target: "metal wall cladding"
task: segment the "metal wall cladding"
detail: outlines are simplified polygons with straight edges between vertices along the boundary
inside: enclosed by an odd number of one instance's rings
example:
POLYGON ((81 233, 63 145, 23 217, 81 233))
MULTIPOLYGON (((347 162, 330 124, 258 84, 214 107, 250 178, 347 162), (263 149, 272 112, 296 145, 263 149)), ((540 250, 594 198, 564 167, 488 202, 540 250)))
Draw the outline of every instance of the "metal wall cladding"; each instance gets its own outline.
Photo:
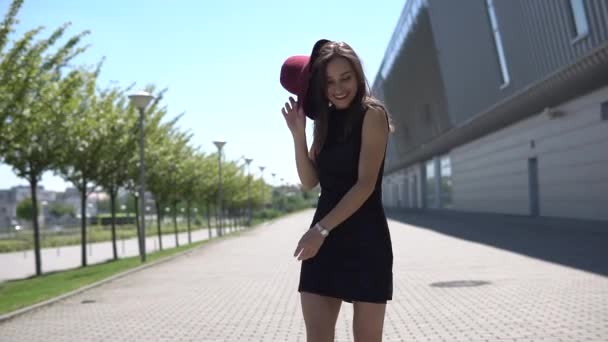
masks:
POLYGON ((589 29, 589 33, 577 40, 570 0, 547 0, 527 1, 519 0, 522 24, 525 28, 525 38, 528 40, 533 52, 531 70, 535 72, 538 77, 546 76, 562 66, 570 64, 596 47, 600 46, 608 40, 608 3, 604 0, 587 0, 583 1, 589 29))
POLYGON ((401 158, 406 156, 408 152, 431 140, 450 128, 451 124, 447 112, 442 79, 427 9, 423 9, 419 14, 412 30, 399 52, 389 75, 382 81, 381 90, 386 105, 391 114, 396 131, 391 135, 386 168, 390 168, 399 163, 401 158))
POLYGON ((502 86, 501 71, 492 30, 485 0, 454 1, 430 0, 429 5, 430 20, 441 67, 441 74, 444 81, 449 115, 453 123, 457 126, 530 85, 545 78, 561 68, 572 63, 595 48, 605 43, 608 39, 608 2, 604 0, 584 0, 585 10, 589 26, 589 33, 584 37, 577 39, 569 0, 493 0, 510 80, 508 85, 502 86))

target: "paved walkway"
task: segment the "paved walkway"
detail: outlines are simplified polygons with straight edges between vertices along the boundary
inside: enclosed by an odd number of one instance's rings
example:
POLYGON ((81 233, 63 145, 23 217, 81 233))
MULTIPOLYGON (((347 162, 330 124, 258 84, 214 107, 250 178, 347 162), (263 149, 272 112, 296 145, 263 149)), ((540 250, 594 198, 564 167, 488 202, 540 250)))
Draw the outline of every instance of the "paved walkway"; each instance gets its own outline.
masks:
MULTIPOLYGON (((608 271, 606 266, 608 233, 568 233, 560 230, 526 228, 522 222, 516 226, 501 225, 494 222, 475 221, 474 225, 448 218, 427 217, 417 214, 390 221, 395 257, 394 300, 388 304, 384 341, 608 341, 608 271), (584 259, 603 257, 601 262, 584 263, 584 259), (416 227, 405 221, 416 221, 416 227)), ((299 264, 292 256, 296 243, 312 217, 313 211, 305 211, 234 237, 205 246, 183 256, 113 281, 50 306, 0 324, 0 341, 305 341, 305 334, 297 288, 299 264)), ((352 341, 351 330, 352 305, 344 303, 337 326, 336 341, 352 341)))
MULTIPOLYGON (((22 279, 35 274, 35 258, 33 250, 27 250, 18 252, 6 253, 0 253, 0 282, 13 279, 22 279)), ((81 245, 71 245, 52 248, 41 248, 42 273, 81 267, 81 245)), ((97 243, 88 243, 86 248, 88 265, 100 263, 113 259, 112 242, 99 242, 97 243)), ((136 238, 117 240, 117 251, 119 258, 139 255, 138 243, 136 238)), ((146 249, 147 253, 159 250, 158 236, 154 234, 146 236, 146 249)), ((209 235, 209 229, 200 229, 191 231, 191 238, 193 242, 207 240, 209 235)), ((162 234, 163 249, 175 247, 176 243, 175 234, 162 234)), ((188 232, 178 233, 178 238, 180 246, 188 243, 188 232)), ((212 231, 213 237, 218 236, 215 227, 212 231)))

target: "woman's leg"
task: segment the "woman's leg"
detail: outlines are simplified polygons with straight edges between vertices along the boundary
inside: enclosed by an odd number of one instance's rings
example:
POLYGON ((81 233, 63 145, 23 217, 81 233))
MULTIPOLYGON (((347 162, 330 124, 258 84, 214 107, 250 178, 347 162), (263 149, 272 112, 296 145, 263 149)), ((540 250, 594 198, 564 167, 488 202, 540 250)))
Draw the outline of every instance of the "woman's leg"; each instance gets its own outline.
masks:
POLYGON ((354 342, 378 342, 382 341, 382 335, 384 319, 386 308, 386 304, 371 303, 365 302, 353 302, 354 315, 353 324, 354 342))
POLYGON ((303 314, 305 322, 308 342, 333 342, 334 338, 336 321, 341 307, 342 300, 338 299, 305 292, 301 292, 301 301, 303 314))

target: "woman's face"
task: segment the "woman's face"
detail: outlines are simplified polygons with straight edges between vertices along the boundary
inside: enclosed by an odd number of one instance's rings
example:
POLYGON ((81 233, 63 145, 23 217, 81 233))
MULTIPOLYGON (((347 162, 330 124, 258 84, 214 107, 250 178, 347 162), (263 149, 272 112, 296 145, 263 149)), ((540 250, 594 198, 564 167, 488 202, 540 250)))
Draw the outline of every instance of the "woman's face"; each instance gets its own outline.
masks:
POLYGON ((327 97, 332 104, 338 109, 343 109, 349 106, 357 94, 357 82, 356 75, 348 60, 342 57, 332 59, 328 64, 326 72, 327 80, 327 97))

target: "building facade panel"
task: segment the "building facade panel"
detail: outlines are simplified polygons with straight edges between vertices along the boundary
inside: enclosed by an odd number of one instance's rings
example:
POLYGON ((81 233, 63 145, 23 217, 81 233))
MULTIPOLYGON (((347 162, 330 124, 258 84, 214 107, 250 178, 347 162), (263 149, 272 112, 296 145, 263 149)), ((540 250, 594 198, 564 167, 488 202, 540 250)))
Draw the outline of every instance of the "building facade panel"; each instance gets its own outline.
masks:
POLYGON ((543 216, 608 220, 608 211, 600 210, 608 201, 608 121, 602 121, 600 114, 601 102, 608 100, 608 87, 559 106, 553 109, 565 113, 563 117, 553 118, 545 113, 541 113, 476 141, 451 150, 454 187, 454 209, 470 211, 482 210, 490 206, 482 201, 495 201, 494 212, 530 215, 530 174, 527 161, 534 157, 538 162, 538 180, 539 214, 543 216), (522 143, 519 147, 504 149, 504 141, 513 140, 514 130, 535 142, 534 147, 522 143), (498 206, 498 202, 510 203, 508 207, 498 206), (571 210, 564 210, 566 202, 571 210), (518 201, 525 204, 514 204, 518 201))

